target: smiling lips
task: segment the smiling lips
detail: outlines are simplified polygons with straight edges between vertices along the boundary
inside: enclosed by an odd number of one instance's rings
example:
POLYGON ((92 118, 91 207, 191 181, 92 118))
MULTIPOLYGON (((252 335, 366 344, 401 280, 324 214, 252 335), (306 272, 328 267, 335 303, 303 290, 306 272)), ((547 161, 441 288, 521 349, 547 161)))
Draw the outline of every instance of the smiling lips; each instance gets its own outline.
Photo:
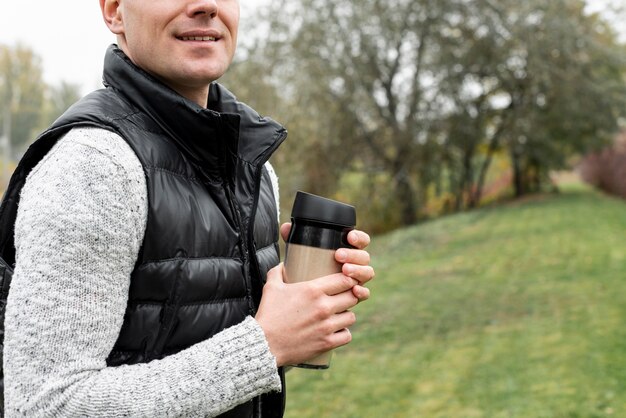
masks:
POLYGON ((177 38, 184 41, 216 41, 217 39, 216 37, 208 36, 185 36, 181 37, 177 38))

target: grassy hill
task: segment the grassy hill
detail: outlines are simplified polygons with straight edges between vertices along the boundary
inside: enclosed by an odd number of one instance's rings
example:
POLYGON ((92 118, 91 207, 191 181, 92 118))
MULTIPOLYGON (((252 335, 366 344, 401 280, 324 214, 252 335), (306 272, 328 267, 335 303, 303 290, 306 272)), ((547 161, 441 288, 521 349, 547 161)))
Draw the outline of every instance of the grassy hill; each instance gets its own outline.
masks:
POLYGON ((547 195, 442 219, 377 238, 370 248, 378 276, 371 286, 373 299, 355 308, 360 320, 353 329, 354 343, 337 351, 329 371, 292 370, 288 374, 287 417, 435 417, 458 418, 489 417, 551 418, 626 417, 626 203, 576 185, 558 195, 547 195))

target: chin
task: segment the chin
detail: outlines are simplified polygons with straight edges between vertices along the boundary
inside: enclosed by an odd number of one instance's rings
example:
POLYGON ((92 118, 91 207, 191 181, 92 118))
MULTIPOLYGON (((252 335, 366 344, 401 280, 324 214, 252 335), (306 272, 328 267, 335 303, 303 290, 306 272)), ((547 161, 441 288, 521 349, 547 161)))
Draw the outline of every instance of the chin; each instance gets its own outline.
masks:
POLYGON ((219 69, 207 71, 206 67, 204 70, 191 72, 188 76, 188 80, 197 80, 199 84, 208 84, 222 77, 225 73, 227 69, 219 69))
POLYGON ((198 86, 205 86, 217 80, 222 77, 225 73, 213 73, 209 74, 205 74, 187 78, 187 84, 194 84, 198 86))

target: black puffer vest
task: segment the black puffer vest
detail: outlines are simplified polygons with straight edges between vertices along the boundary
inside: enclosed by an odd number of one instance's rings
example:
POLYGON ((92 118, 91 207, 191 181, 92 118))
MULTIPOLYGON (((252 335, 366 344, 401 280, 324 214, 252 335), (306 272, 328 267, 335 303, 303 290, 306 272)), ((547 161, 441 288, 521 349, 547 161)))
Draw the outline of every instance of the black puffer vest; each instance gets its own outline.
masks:
MULTIPOLYGON (((143 244, 131 278, 128 304, 120 336, 107 360, 110 366, 147 362, 168 356, 206 339, 256 313, 267 271, 279 263, 277 210, 271 181, 264 164, 286 136, 286 130, 270 119, 264 119, 218 84, 211 85, 208 109, 204 109, 183 98, 134 65, 116 46, 110 46, 105 57, 104 81, 107 88, 88 95, 71 108, 44 133, 28 151, 14 174, 0 210, 0 249, 8 267, 5 271, 0 304, 2 324, 12 265, 14 261, 13 228, 20 190, 28 173, 65 132, 76 126, 94 126, 115 131, 127 141, 138 157, 145 171, 149 203, 147 224, 143 244)), ((269 394, 242 405, 223 415, 229 417, 281 417, 284 409, 284 394, 269 394)))

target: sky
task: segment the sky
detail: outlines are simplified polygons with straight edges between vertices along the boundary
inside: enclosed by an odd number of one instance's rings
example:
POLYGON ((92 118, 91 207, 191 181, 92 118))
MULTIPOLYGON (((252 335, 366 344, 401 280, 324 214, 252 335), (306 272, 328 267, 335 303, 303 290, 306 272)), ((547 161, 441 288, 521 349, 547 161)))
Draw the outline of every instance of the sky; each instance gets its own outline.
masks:
MULTIPOLYGON (((104 54, 107 46, 115 41, 114 36, 108 31, 101 17, 98 0, 65 0, 61 1, 31 0, 14 1, 10 0, 0 0, 0 43, 14 45, 19 42, 30 46, 43 59, 44 77, 45 81, 51 84, 57 84, 62 80, 79 85, 83 95, 101 86, 101 73, 104 54)), ((254 17, 254 12, 264 0, 242 0, 241 14, 242 26, 254 17)), ((626 0, 588 0, 590 10, 601 12, 609 2, 626 4, 626 0)))
MULTIPOLYGON (((115 37, 106 27, 101 15, 98 0, 67 0, 59 1, 37 0, 0 0, 0 44, 13 45, 19 42, 30 47, 42 58, 45 81, 51 84, 57 84, 63 81, 79 85, 82 93, 85 94, 101 86, 102 63, 107 46, 115 42, 115 37)), ((242 1, 241 13, 242 25, 252 16, 255 3, 259 4, 261 0, 244 0, 247 4, 245 8, 242 1)))

